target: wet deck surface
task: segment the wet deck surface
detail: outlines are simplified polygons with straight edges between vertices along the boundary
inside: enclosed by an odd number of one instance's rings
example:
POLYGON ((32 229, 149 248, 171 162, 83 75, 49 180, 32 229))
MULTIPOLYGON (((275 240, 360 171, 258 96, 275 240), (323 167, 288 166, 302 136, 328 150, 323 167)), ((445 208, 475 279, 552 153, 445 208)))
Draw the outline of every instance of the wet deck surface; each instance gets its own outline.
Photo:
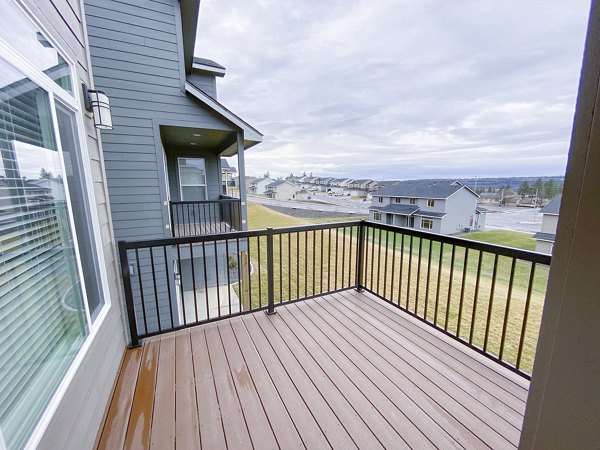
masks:
POLYGON ((99 440, 99 448, 211 449, 330 448, 513 448, 518 445, 528 386, 523 379, 370 295, 346 291, 277 308, 277 314, 269 316, 259 312, 145 340, 141 348, 127 351, 107 418, 99 440))

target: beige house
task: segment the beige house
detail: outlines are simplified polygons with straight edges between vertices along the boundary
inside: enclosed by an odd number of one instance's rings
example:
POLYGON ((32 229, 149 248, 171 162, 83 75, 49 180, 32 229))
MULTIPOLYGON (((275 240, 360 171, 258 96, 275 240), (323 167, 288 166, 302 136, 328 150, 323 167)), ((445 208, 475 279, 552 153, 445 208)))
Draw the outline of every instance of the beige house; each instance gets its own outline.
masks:
POLYGON ((295 199, 295 195, 299 188, 296 184, 290 182, 285 180, 278 180, 270 184, 265 187, 265 195, 270 198, 278 200, 290 200, 295 199))
POLYGON ((551 200, 545 207, 540 210, 543 215, 541 231, 532 235, 536 240, 536 251, 538 252, 550 254, 552 253, 555 239, 558 222, 559 212, 562 196, 558 195, 551 200))

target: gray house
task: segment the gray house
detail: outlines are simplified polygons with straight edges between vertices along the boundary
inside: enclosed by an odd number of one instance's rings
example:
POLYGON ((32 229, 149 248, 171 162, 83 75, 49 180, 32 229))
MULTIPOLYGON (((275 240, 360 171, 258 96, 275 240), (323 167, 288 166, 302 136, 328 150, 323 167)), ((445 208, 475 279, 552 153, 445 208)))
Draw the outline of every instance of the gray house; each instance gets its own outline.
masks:
POLYGON ((541 231, 534 234, 533 237, 536 241, 536 251, 538 252, 551 254, 553 250, 558 222, 560 207, 562 199, 562 195, 558 195, 552 199, 539 212, 543 214, 541 231))
POLYGON ((429 181, 423 180, 393 182, 373 193, 372 204, 370 208, 369 219, 375 221, 397 226, 415 228, 442 234, 453 234, 471 230, 481 230, 485 228, 485 210, 477 207, 478 195, 465 185, 457 181, 449 180, 429 181))
POLYGON ((296 193, 299 189, 297 185, 286 180, 279 180, 267 185, 265 189, 265 194, 267 197, 279 200, 290 200, 296 198, 296 193))

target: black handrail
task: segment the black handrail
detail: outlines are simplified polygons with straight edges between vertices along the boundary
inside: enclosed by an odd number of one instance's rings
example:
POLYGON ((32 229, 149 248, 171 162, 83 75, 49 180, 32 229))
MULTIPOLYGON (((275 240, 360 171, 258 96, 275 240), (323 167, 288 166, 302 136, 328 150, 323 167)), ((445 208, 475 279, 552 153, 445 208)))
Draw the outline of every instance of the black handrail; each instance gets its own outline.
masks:
POLYGON ((259 310, 274 313, 278 305, 353 288, 369 292, 528 379, 538 332, 548 266, 552 260, 550 255, 367 221, 346 222, 168 238, 118 243, 132 345, 138 345, 141 338, 259 310))
POLYGON ((242 229, 241 216, 241 203, 239 199, 227 197, 222 197, 218 200, 194 201, 170 201, 169 206, 172 234, 174 237, 183 236, 196 236, 208 234, 218 234, 227 233, 233 231, 238 231, 242 229))

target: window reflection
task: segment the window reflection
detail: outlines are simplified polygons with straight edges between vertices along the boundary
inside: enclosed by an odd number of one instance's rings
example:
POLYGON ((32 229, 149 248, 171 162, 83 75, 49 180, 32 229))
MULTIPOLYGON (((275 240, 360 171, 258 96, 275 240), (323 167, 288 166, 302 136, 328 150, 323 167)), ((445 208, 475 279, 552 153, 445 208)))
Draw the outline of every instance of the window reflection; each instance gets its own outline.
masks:
POLYGON ((69 65, 66 61, 32 22, 11 0, 0 0, 0 9, 2 13, 2 25, 0 29, 0 37, 21 54, 27 57, 29 61, 51 78, 55 82, 64 89, 72 93, 73 91, 69 65))

